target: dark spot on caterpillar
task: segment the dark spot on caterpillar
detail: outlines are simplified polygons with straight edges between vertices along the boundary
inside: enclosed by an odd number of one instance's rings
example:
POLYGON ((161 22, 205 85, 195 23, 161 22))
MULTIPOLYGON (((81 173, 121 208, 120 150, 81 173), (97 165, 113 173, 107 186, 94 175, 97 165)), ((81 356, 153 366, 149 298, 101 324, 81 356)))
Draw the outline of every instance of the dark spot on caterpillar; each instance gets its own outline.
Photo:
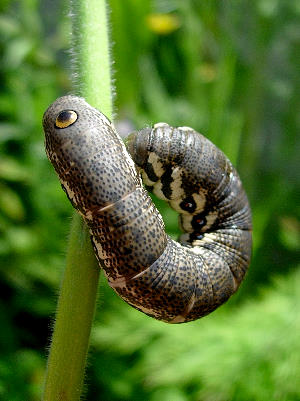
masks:
POLYGON ((173 169, 171 166, 167 166, 163 174, 160 179, 162 184, 162 191, 164 195, 167 199, 171 199, 172 197, 172 193, 171 184, 173 181, 172 175, 173 169))
POLYGON ((132 253, 132 249, 127 247, 123 247, 123 251, 125 255, 130 255, 132 253))
POLYGON ((201 213, 194 216, 193 217, 191 223, 192 227, 196 230, 198 230, 205 226, 207 222, 205 215, 202 214, 204 213, 201 213))
POLYGON ((181 186, 184 192, 186 197, 190 197, 193 193, 198 193, 199 191, 197 182, 192 185, 189 175, 187 175, 183 170, 181 177, 181 186), (197 188, 196 186, 197 184, 197 188))
POLYGON ((197 240, 199 240, 203 239, 204 235, 203 233, 193 232, 192 234, 191 232, 189 239, 191 243, 197 240))
POLYGON ((150 192, 153 192, 154 187, 153 186, 145 185, 146 190, 150 192))
POLYGON ((196 203, 193 197, 192 196, 188 196, 190 197, 185 198, 179 205, 182 210, 192 213, 195 211, 196 207, 196 203))
POLYGON ((147 162, 145 166, 144 165, 144 170, 146 173, 149 179, 153 182, 157 182, 159 179, 155 173, 153 166, 151 163, 147 162))

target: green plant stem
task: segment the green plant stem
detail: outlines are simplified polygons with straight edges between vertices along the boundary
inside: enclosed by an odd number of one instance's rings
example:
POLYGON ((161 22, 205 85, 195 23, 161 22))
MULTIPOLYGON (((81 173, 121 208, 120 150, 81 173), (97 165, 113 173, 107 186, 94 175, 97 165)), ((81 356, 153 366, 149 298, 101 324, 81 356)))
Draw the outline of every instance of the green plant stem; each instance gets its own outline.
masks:
POLYGON ((65 270, 60 291, 55 324, 50 352, 48 362, 46 382, 45 385, 44 400, 50 401, 59 400, 79 400, 83 381, 86 358, 88 347, 91 325, 93 319, 98 285, 99 269, 95 264, 95 259, 93 254, 89 247, 89 236, 82 220, 79 216, 74 216, 71 227, 70 237, 65 270))
MULTIPOLYGON (((82 219, 78 214, 74 214, 71 229, 65 269, 59 296, 56 318, 48 362, 43 399, 45 401, 72 401, 79 400, 81 395, 90 334, 96 302, 100 268, 96 261, 89 237, 88 231, 82 219)), ((76 94, 85 97, 89 103, 101 110, 108 118, 112 119, 112 104, 108 36, 108 28, 105 0, 72 0, 71 5, 72 31, 73 83, 76 94)))
POLYGON ((73 33, 72 48, 73 58, 72 62, 73 72, 73 82, 78 95, 84 96, 91 105, 101 110, 108 118, 112 119, 112 90, 110 72, 110 67, 108 29, 107 13, 105 0, 74 0, 70 3, 73 5, 72 16, 72 29, 73 33))

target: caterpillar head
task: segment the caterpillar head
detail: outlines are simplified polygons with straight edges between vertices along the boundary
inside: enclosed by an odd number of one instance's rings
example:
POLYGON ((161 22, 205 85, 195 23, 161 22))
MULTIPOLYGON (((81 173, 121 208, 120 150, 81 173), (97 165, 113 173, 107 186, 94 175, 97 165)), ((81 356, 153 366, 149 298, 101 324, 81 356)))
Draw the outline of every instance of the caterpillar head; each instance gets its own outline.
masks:
POLYGON ((45 134, 45 144, 47 155, 50 160, 54 165, 57 170, 56 165, 58 160, 63 160, 66 166, 73 161, 72 156, 79 156, 78 151, 72 151, 80 149, 80 154, 84 156, 87 142, 90 141, 96 130, 103 129, 111 124, 108 118, 103 114, 88 104, 83 98, 71 95, 67 95, 59 98, 48 107, 43 116, 43 126, 45 134), (68 157, 65 156, 67 151, 68 157))

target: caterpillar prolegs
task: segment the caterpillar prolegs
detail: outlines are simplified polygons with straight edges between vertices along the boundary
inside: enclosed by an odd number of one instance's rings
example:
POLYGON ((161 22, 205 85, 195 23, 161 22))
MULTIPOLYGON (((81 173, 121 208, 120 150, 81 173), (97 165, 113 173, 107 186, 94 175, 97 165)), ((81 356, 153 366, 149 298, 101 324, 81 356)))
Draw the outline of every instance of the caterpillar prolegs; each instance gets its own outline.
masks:
POLYGON ((248 268, 251 252, 251 213, 248 201, 237 172, 224 154, 206 138, 189 127, 173 128, 163 122, 130 135, 126 142, 127 150, 110 121, 100 112, 86 103, 84 99, 73 96, 65 96, 56 100, 45 112, 43 122, 45 134, 46 152, 58 175, 62 186, 72 204, 83 217, 91 233, 91 238, 99 264, 103 269, 110 285, 127 303, 150 316, 169 323, 180 323, 195 320, 211 312, 226 301, 238 288, 248 268), (140 173, 142 174, 145 185, 159 197, 166 200, 179 214, 180 226, 184 233, 176 243, 165 232, 163 220, 142 184, 140 173))

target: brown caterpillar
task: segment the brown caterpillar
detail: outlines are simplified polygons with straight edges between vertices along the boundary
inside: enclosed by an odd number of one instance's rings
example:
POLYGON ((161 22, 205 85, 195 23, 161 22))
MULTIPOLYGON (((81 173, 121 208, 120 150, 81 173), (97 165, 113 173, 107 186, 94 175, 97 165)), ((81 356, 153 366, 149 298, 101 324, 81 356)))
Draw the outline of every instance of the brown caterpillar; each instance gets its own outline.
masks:
POLYGON ((110 286, 130 305, 152 317, 170 323, 180 323, 195 320, 209 313, 225 302, 238 288, 248 268, 251 251, 251 213, 248 201, 237 172, 223 153, 207 139, 188 127, 174 128, 162 123, 130 135, 127 140, 127 146, 130 156, 110 121, 100 112, 86 103, 84 99, 73 96, 65 96, 56 100, 45 112, 43 122, 46 140, 46 152, 58 175, 63 188, 72 204, 83 217, 89 228, 96 255, 107 277, 110 286), (143 186, 139 170, 143 174, 144 183, 159 197, 168 201, 171 207, 180 213, 180 225, 184 233, 177 243, 166 235, 162 219, 143 186))

